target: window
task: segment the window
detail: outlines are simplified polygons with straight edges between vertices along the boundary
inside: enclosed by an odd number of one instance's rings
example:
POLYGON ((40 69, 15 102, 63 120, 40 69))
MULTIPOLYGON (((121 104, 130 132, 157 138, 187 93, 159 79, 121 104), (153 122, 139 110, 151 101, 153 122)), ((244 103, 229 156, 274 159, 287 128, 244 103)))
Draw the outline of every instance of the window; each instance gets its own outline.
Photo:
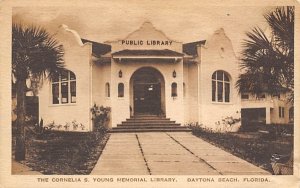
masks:
POLYGON ((291 107, 289 110, 289 122, 292 123, 294 122, 294 107, 291 107))
POLYGON ((281 117, 281 107, 279 107, 279 117, 281 117))
POLYGON ((266 95, 264 94, 260 94, 256 97, 259 99, 265 99, 266 97, 266 95))
POLYGON ((171 86, 171 96, 173 97, 177 97, 177 83, 173 82, 171 86))
POLYGON ((118 97, 124 97, 124 84, 123 83, 119 83, 118 86, 118 97))
POLYGON ((230 82, 228 74, 223 71, 215 71, 212 76, 212 101, 217 102, 230 102, 230 82))
POLYGON ((186 95, 186 86, 184 82, 183 84, 183 97, 187 96, 186 95))
POLYGON ((279 107, 279 118, 284 118, 284 107, 279 107))
POLYGON ((106 97, 110 97, 110 85, 111 84, 107 83, 105 85, 105 95, 106 97))
POLYGON ((76 103, 76 77, 74 73, 70 71, 63 71, 59 74, 56 74, 53 79, 52 82, 52 104, 59 104, 76 103))
POLYGON ((249 94, 246 94, 242 93, 241 95, 241 99, 249 99, 249 94))
POLYGON ((272 95, 274 97, 272 98, 276 98, 280 99, 280 94, 276 94, 272 95))

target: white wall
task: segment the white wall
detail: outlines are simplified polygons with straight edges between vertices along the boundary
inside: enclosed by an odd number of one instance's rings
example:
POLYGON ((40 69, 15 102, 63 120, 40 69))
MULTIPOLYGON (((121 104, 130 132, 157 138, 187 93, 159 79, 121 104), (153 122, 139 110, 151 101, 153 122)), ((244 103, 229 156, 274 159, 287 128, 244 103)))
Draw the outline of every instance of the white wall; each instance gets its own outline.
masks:
MULTIPOLYGON (((40 94, 40 117, 43 117, 45 124, 55 121, 56 124, 65 124, 66 122, 75 120, 86 125, 86 131, 92 130, 90 108, 94 103, 105 106, 110 106, 112 111, 111 116, 110 126, 113 127, 130 117, 130 106, 132 102, 132 94, 130 80, 134 72, 143 67, 152 67, 158 70, 164 77, 164 93, 166 116, 177 122, 182 124, 194 122, 198 122, 212 128, 217 129, 224 118, 229 117, 240 118, 241 104, 240 97, 235 87, 235 83, 239 74, 238 62, 233 50, 230 39, 226 35, 223 29, 218 30, 207 40, 205 45, 198 48, 198 52, 201 56, 197 58, 198 63, 183 64, 183 60, 180 57, 177 61, 169 62, 162 62, 158 59, 145 62, 144 60, 132 62, 112 58, 111 63, 101 64, 97 64, 91 63, 91 44, 82 44, 74 32, 61 28, 57 36, 63 43, 65 48, 65 59, 67 68, 75 73, 77 77, 77 104, 55 105, 51 105, 51 93, 49 83, 45 84, 40 94), (213 102, 211 98, 212 92, 212 87, 211 78, 213 73, 218 70, 226 71, 230 76, 230 103, 221 103, 213 102), (177 82, 177 97, 171 97, 171 83, 177 82), (124 97, 118 98, 118 83, 124 83, 124 97), (110 85, 110 97, 105 97, 105 85, 108 81, 110 85), (186 87, 185 96, 183 98, 183 81, 186 87), (120 69, 124 75, 120 78, 118 76, 120 69), (175 79, 172 74, 175 69, 177 74, 175 79)), ((170 40, 162 32, 157 30, 150 23, 145 23, 142 27, 128 36, 125 40, 155 39, 160 40, 170 40)), ((111 43, 112 47, 112 53, 125 49, 167 49, 179 52, 182 52, 182 44, 173 40, 173 45, 165 46, 135 46, 121 45, 120 40, 111 43)), ((288 107, 285 112, 288 119, 288 107)), ((275 109, 270 113, 277 113, 275 109)))
POLYGON ((218 129, 221 123, 224 118, 229 117, 240 118, 241 114, 241 101, 235 86, 236 81, 239 73, 238 64, 236 57, 234 53, 230 39, 226 35, 223 29, 220 29, 215 32, 206 42, 205 46, 201 47, 201 68, 200 81, 199 86, 201 95, 199 107, 201 110, 201 119, 200 123, 204 124, 205 126, 210 127, 214 129, 218 129), (230 103, 220 103, 212 101, 212 75, 216 70, 221 70, 227 72, 230 76, 230 103))
POLYGON ((200 109, 199 102, 199 82, 199 78, 200 74, 198 68, 199 65, 197 61, 197 63, 185 63, 184 66, 184 80, 186 91, 185 97, 183 97, 184 109, 184 124, 194 123, 199 122, 200 119, 199 114, 199 107, 200 109))
POLYGON ((199 62, 197 63, 189 64, 188 69, 188 79, 189 77, 187 88, 188 94, 187 96, 189 101, 188 105, 189 103, 189 117, 188 122, 190 123, 199 122, 201 118, 199 115, 199 112, 201 108, 201 106, 199 106, 200 97, 199 90, 200 73, 199 70, 199 62))
POLYGON ((181 53, 182 51, 182 43, 180 42, 175 41, 169 38, 161 31, 156 28, 149 22, 144 22, 141 27, 135 31, 131 33, 126 37, 124 39, 115 41, 111 41, 110 43, 112 46, 112 53, 126 49, 132 50, 139 49, 153 50, 154 49, 167 49, 179 52, 181 53), (150 40, 171 41, 171 45, 147 45, 147 41, 152 41, 150 40), (144 44, 140 45, 130 45, 122 44, 122 40, 134 40, 137 42, 142 40, 144 44))
MULTIPOLYGON (((90 63, 92 46, 89 44, 82 45, 75 34, 61 27, 58 32, 55 36, 63 45, 65 52, 64 58, 65 62, 65 67, 69 70, 75 73, 76 77, 76 103, 72 104, 52 104, 52 98, 51 83, 45 82, 39 94, 39 118, 43 118, 44 122, 44 125, 50 124, 53 120, 56 125, 62 124, 60 125, 64 126, 66 123, 70 123, 75 120, 78 123, 82 123, 84 126, 84 130, 79 129, 78 127, 77 131, 91 131, 91 118, 90 114, 91 100, 91 68, 90 63)), ((73 131, 72 124, 69 129, 73 131)), ((64 130, 63 127, 59 130, 64 130)))
POLYGON ((255 95, 247 94, 249 95, 249 99, 242 99, 242 107, 243 109, 260 108, 270 109, 270 123, 273 124, 285 124, 289 123, 289 109, 293 106, 287 99, 287 94, 283 93, 280 94, 280 98, 279 100, 277 96, 272 96, 268 94, 265 94, 265 98, 261 98, 257 99, 255 95), (284 109, 284 117, 279 117, 279 107, 283 107, 284 109))
POLYGON ((130 117, 130 108, 129 110, 130 102, 130 79, 134 72, 140 68, 145 67, 152 67, 156 69, 164 76, 165 86, 165 98, 166 112, 166 116, 179 123, 183 123, 184 112, 182 107, 183 105, 183 94, 182 90, 183 78, 183 67, 182 62, 172 63, 160 63, 156 60, 153 62, 139 62, 141 63, 133 62, 116 62, 112 59, 111 72, 111 91, 112 121, 112 127, 114 127, 118 124, 130 117), (177 88, 178 96, 175 98, 171 97, 171 85, 173 82, 177 82, 177 88), (118 83, 124 83, 124 98, 118 98, 118 83), (177 72, 177 77, 173 79, 172 74, 174 70, 177 72), (118 72, 121 70, 123 74, 122 78, 118 78, 118 72))
MULTIPOLYGON (((111 107, 111 96, 109 97, 106 96, 106 83, 109 83, 110 89, 111 92, 111 64, 109 63, 102 63, 104 64, 97 63, 93 63, 92 70, 92 103, 98 105, 98 106, 111 107)), ((108 124, 110 128, 111 126, 111 122, 110 120, 108 124)))
POLYGON ((108 84, 111 85, 111 74, 110 76, 111 70, 111 65, 108 63, 104 64, 100 64, 102 65, 96 64, 93 65, 92 78, 92 100, 93 104, 95 103, 98 105, 108 106, 109 108, 110 104, 110 100, 111 98, 106 96, 106 89, 105 87, 106 83, 110 83, 108 84))
POLYGON ((190 87, 189 83, 190 85, 189 78, 189 67, 187 63, 184 63, 183 70, 183 81, 185 84, 185 97, 183 93, 183 104, 184 120, 184 124, 188 123, 190 119, 190 108, 189 103, 190 99, 189 95, 190 95, 189 89, 190 87))
MULTIPOLYGON (((112 58, 111 69, 111 91, 112 121, 112 127, 113 127, 130 117, 130 94, 130 80, 133 73, 140 68, 145 67, 152 67, 156 69, 164 76, 165 84, 165 91, 165 102, 166 116, 179 123, 184 124, 183 94, 182 90, 183 80, 183 65, 182 58, 177 61, 173 58, 174 62, 162 62, 158 59, 145 62, 144 60, 133 62, 125 62, 118 59, 116 60, 112 58), (118 98, 118 83, 124 83, 125 94, 123 98, 118 98), (171 97, 171 85, 173 82, 177 82, 177 97, 171 97), (119 78, 117 73, 121 70, 123 73, 123 77, 119 78), (177 74, 176 78, 172 78, 172 74, 175 69, 177 74)), ((167 49, 181 53, 182 53, 182 43, 171 40, 162 32, 158 30, 149 22, 145 22, 139 29, 131 33, 125 39, 111 42, 112 48, 112 54, 115 52, 127 49, 134 50, 162 50, 167 49), (147 45, 146 42, 148 40, 170 41, 171 45, 147 45), (122 44, 122 40, 144 41, 143 45, 128 45, 122 44)))
POLYGON ((272 109, 271 110, 271 123, 278 124, 285 124, 289 123, 289 110, 292 106, 293 105, 289 102, 288 102, 286 94, 282 93, 280 99, 276 98, 273 98, 272 100, 274 104, 274 108, 272 109), (279 107, 283 107, 284 109, 284 117, 279 117, 279 107))

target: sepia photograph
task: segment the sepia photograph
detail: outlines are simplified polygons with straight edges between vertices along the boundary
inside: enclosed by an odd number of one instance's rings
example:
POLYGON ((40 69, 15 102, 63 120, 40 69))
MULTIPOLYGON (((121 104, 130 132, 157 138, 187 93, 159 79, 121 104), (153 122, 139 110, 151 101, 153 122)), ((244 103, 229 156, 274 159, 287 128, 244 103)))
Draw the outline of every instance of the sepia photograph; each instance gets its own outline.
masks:
POLYGON ((136 183, 141 186, 158 183, 186 183, 194 186, 203 183, 218 183, 223 186, 227 183, 249 183, 263 183, 270 185, 275 177, 295 177, 299 172, 295 170, 294 153, 294 79, 295 13, 297 9, 294 5, 236 6, 204 6, 199 2, 184 3, 148 1, 139 4, 133 1, 104 1, 96 6, 70 6, 12 6, 11 11, 11 49, 10 63, 6 73, 10 80, 10 119, 10 175, 14 177, 35 177, 33 182, 42 183, 95 183, 99 186, 103 183, 136 183))

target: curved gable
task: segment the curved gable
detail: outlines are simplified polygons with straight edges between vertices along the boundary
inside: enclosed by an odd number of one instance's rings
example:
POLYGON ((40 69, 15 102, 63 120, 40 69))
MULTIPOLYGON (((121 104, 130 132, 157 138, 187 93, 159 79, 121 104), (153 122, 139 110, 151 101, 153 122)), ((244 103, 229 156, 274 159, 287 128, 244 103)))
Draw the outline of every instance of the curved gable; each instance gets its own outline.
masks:
POLYGON ((175 41, 169 38, 161 31, 157 29, 149 22, 144 22, 140 28, 136 30, 131 33, 126 37, 123 39, 115 41, 110 42, 112 47, 112 53, 128 49, 129 50, 138 50, 142 49, 147 50, 170 50, 175 51, 181 53, 182 51, 182 43, 180 42, 175 41))

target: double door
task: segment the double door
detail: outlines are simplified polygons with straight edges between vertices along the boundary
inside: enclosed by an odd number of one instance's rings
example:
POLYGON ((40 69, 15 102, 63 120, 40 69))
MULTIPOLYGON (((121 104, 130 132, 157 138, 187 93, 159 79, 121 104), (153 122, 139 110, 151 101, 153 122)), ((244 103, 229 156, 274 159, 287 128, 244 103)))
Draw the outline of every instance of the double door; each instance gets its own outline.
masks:
POLYGON ((161 110, 161 87, 160 83, 136 83, 134 86, 134 115, 141 114, 159 115, 159 114, 161 110))

